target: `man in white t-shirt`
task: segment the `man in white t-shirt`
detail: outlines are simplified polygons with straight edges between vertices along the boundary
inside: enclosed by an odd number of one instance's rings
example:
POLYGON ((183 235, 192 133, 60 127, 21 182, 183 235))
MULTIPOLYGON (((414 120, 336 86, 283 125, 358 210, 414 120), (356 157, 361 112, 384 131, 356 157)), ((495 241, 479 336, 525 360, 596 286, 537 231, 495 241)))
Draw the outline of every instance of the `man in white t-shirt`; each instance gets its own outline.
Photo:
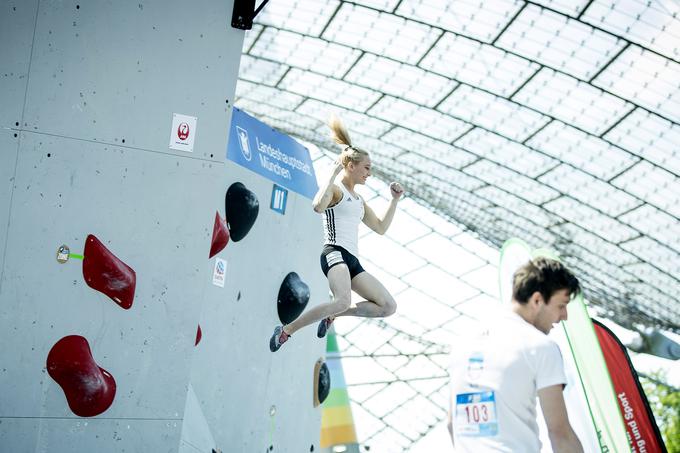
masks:
POLYGON ((451 390, 449 425, 452 440, 458 453, 508 452, 515 453, 538 453, 542 449, 536 419, 536 398, 540 401, 554 453, 576 453, 584 451, 569 422, 563 396, 563 389, 566 382, 561 354, 558 346, 547 335, 555 323, 567 319, 567 306, 572 296, 580 292, 580 285, 575 276, 558 261, 545 258, 535 258, 520 268, 513 274, 513 300, 510 308, 487 323, 482 334, 454 347, 450 372, 451 390))

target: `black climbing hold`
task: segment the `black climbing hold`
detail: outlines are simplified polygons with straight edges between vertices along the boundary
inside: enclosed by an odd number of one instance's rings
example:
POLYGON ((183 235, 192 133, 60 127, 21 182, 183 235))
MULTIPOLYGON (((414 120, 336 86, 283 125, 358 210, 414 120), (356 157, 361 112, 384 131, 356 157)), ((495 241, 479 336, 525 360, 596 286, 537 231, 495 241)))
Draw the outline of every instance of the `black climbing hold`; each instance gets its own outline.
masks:
POLYGON ((314 444, 310 445, 310 452, 314 452, 314 445, 312 445, 314 444))
POLYGON ((328 396, 330 391, 331 386, 330 377, 330 373, 326 364, 327 363, 322 363, 319 370, 317 395, 319 403, 323 403, 328 396))
POLYGON ((240 301, 241 297, 241 293, 239 290, 237 297, 237 301, 240 301))
POLYGON ((231 185, 227 191, 225 198, 225 209, 228 226, 231 238, 234 242, 238 242, 246 236, 255 222, 259 211, 259 202, 255 194, 244 186, 242 183, 238 182, 231 185))
POLYGON ((308 285, 303 282, 296 272, 290 272, 284 279, 280 287, 278 295, 277 310, 280 321, 284 324, 288 324, 297 318, 304 310, 310 298, 310 293, 308 285))

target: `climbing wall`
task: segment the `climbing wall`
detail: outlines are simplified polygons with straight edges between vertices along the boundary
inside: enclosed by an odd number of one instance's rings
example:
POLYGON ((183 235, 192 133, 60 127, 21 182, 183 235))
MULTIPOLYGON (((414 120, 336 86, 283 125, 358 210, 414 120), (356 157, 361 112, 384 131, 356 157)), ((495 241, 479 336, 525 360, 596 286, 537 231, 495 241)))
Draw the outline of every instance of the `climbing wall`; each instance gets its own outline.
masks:
POLYGON ((277 301, 281 286, 289 272, 295 272, 309 288, 309 306, 328 301, 328 287, 319 266, 320 245, 322 241, 320 217, 311 209, 311 200, 289 191, 285 216, 269 208, 273 183, 240 167, 233 167, 229 173, 237 181, 243 182, 259 199, 260 211, 256 221, 246 237, 238 242, 231 242, 212 260, 221 259, 226 261, 224 288, 211 284, 206 291, 200 322, 202 335, 192 361, 191 384, 216 443, 223 452, 265 452, 271 446, 274 452, 306 452, 319 450, 321 408, 313 408, 314 368, 316 360, 324 356, 325 341, 316 337, 316 326, 300 330, 277 353, 270 352, 268 342, 275 326, 279 323, 277 301))
POLYGON ((23 452, 97 452, 263 451, 272 445, 285 452, 287 443, 309 447, 318 440, 320 414, 311 406, 312 366, 322 352, 322 342, 300 341, 274 356, 266 344, 276 319, 276 298, 281 280, 293 269, 306 281, 313 296, 327 293, 315 260, 321 232, 307 200, 291 196, 286 216, 266 213, 272 184, 224 160, 244 31, 231 29, 232 0, 110 2, 105 0, 75 1, 1 0, 0 5, 0 39, 3 44, 0 78, 0 283, 0 340, 3 352, 0 373, 0 450, 23 452), (209 258, 216 212, 225 217, 225 195, 230 185, 239 180, 261 200, 260 214, 245 238, 224 247, 214 258, 209 258), (229 264, 222 274, 224 288, 212 283, 218 256, 229 264), (198 323, 202 325, 202 341, 195 347, 198 323))

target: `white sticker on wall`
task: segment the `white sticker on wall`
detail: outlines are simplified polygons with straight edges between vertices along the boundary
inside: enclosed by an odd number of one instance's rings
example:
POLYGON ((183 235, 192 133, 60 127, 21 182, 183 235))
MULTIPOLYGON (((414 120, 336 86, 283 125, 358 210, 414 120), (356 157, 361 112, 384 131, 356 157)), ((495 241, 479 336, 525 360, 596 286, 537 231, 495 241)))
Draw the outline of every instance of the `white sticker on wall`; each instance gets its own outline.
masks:
POLYGON ((171 130, 171 134, 169 148, 171 149, 189 152, 193 152, 194 141, 196 134, 197 117, 195 117, 174 113, 171 130))
POLYGON ((216 258, 214 270, 213 275, 213 284, 220 287, 224 287, 225 282, 226 268, 227 264, 226 260, 220 258, 216 258))

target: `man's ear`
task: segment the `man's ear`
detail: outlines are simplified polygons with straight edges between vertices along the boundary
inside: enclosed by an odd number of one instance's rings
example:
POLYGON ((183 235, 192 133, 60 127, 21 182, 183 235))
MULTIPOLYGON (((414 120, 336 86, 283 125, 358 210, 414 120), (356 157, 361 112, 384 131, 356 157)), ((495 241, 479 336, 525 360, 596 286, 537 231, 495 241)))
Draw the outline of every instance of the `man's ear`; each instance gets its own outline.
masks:
POLYGON ((529 299, 529 303, 533 306, 537 306, 541 305, 541 302, 545 303, 546 302, 543 297, 541 293, 539 291, 535 291, 530 297, 529 299))

